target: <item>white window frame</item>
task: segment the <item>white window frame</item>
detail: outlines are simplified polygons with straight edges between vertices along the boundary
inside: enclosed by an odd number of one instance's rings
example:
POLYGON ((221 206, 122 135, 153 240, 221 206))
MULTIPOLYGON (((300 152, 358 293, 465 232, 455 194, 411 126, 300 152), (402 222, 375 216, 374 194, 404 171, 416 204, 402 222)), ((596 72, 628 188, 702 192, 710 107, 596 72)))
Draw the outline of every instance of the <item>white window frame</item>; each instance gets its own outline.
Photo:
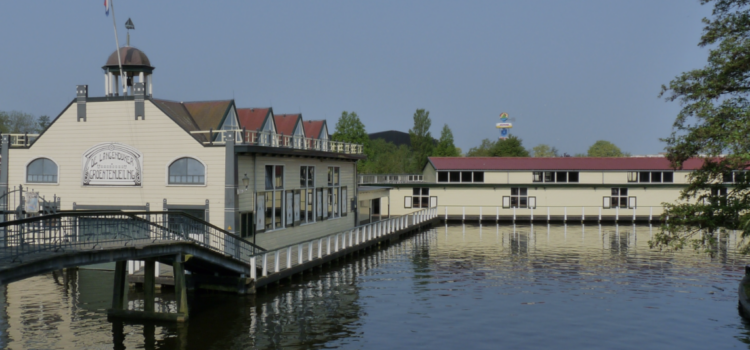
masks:
MULTIPOLYGON (((266 194, 271 193, 273 210, 271 219, 274 227, 264 232, 267 232, 281 230, 287 228, 286 217, 286 194, 287 190, 285 185, 287 173, 284 164, 275 164, 265 163, 263 167, 264 180, 263 185, 264 190, 257 192, 262 192, 266 194), (275 227, 276 220, 276 192, 281 192, 281 204, 280 202, 281 214, 280 227, 275 227), (272 183, 274 184, 273 189, 266 189, 266 166, 274 166, 272 183), (275 170, 277 166, 282 167, 282 178, 281 182, 282 186, 281 188, 276 188, 275 183, 275 170)), ((263 215, 265 220, 265 212, 263 215)))
POLYGON ((165 175, 164 180, 165 186, 170 187, 206 187, 208 184, 208 167, 206 163, 199 158, 191 155, 181 155, 183 156, 176 157, 167 162, 165 166, 165 175), (169 168, 173 163, 182 158, 191 158, 201 163, 204 167, 204 184, 169 184, 169 168))
POLYGON ((23 183, 35 186, 56 186, 60 184, 61 171, 61 167, 59 163, 55 161, 50 157, 41 155, 41 156, 35 157, 29 160, 25 165, 24 170, 24 174, 23 183), (57 182, 28 182, 28 166, 34 161, 42 158, 47 159, 53 162, 57 167, 57 182))

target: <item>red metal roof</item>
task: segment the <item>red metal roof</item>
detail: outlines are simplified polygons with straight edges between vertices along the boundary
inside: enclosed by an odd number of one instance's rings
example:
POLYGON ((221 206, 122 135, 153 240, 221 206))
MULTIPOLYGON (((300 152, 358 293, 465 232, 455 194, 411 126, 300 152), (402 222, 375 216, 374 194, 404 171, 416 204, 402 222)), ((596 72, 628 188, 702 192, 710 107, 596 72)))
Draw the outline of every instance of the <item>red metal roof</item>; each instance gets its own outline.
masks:
MULTIPOLYGON (((662 157, 632 157, 610 158, 564 157, 551 158, 515 157, 429 157, 430 162, 436 170, 673 170, 669 161, 662 157)), ((699 158, 692 158, 683 163, 682 170, 696 170, 703 164, 703 160, 699 158)))
POLYGON ((238 119, 241 127, 243 127, 248 130, 257 130, 261 128, 265 120, 269 113, 270 108, 237 108, 238 119))
POLYGON ((311 138, 320 138, 321 131, 323 128, 324 123, 325 125, 325 120, 317 120, 313 121, 304 121, 303 124, 306 136, 306 137, 311 138))
POLYGON ((288 135, 293 135, 295 127, 299 118, 300 119, 302 114, 275 114, 274 117, 277 129, 277 133, 288 135))

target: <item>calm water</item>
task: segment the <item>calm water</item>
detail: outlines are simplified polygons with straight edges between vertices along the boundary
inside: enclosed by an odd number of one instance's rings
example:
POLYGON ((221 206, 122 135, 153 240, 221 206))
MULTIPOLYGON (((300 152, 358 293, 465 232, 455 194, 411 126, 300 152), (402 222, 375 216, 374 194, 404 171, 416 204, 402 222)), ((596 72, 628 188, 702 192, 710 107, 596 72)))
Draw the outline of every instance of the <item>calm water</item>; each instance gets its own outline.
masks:
MULTIPOLYGON (((60 276, 44 275, 0 287, 0 344, 10 349, 142 349, 346 348, 351 349, 419 348, 523 349, 578 348, 642 349, 671 348, 717 349, 750 347, 750 325, 738 315, 736 289, 748 257, 735 255, 736 236, 724 233, 714 255, 689 251, 666 253, 647 249, 651 231, 648 226, 498 226, 443 226, 412 236, 385 248, 305 276, 253 297, 219 294, 203 294, 191 300, 191 320, 186 326, 108 323, 104 312, 111 299, 112 272, 73 270, 60 276)), ((165 290, 162 304, 169 306, 171 295, 165 290)), ((138 293, 131 295, 137 304, 138 293)))

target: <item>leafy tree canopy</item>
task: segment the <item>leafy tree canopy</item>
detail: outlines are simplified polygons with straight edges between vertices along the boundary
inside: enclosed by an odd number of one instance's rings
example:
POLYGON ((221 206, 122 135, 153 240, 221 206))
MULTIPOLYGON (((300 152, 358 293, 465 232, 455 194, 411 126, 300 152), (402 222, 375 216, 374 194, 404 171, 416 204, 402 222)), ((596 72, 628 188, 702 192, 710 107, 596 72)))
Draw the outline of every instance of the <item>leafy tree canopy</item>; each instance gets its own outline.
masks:
POLYGON ((434 141, 429 130, 431 126, 431 121, 429 117, 429 112, 424 109, 417 109, 413 116, 414 124, 413 128, 409 130, 410 139, 412 150, 414 153, 413 163, 411 167, 411 172, 416 172, 421 173, 427 162, 427 158, 432 155, 434 145, 434 141))
POLYGON ((363 166, 362 173, 371 174, 403 174, 411 172, 409 168, 412 162, 411 157, 412 155, 410 149, 406 145, 396 146, 392 143, 381 139, 374 139, 371 144, 374 151, 373 157, 363 166))
POLYGON ((364 125, 356 113, 357 112, 351 112, 343 111, 341 116, 335 126, 334 134, 331 136, 332 140, 337 141, 359 144, 363 145, 363 152, 368 158, 368 160, 358 162, 358 170, 361 171, 363 166, 374 156, 371 148, 369 136, 366 131, 364 125))
POLYGON ((675 167, 680 167, 688 158, 699 157, 704 161, 700 169, 690 174, 688 187, 682 191, 677 203, 665 203, 665 218, 668 222, 649 244, 653 246, 679 248, 691 242, 696 247, 712 247, 713 233, 722 228, 741 230, 745 238, 750 231, 750 218, 749 177, 744 175, 750 163, 750 54, 750 0, 702 0, 701 4, 714 4, 711 18, 703 18, 704 28, 698 46, 710 48, 706 67, 682 73, 672 80, 668 86, 663 86, 660 96, 669 101, 679 101, 682 107, 676 118, 671 135, 665 139, 668 158, 675 167), (729 189, 721 184, 724 177, 737 182, 729 189))
POLYGON ((558 157, 559 155, 559 151, 554 147, 545 144, 541 144, 532 148, 533 156, 534 157, 558 157))
POLYGON ((30 114, 17 111, 9 111, 11 112, 0 111, 0 132, 5 133, 38 133, 40 130, 37 118, 30 114))
POLYGON ((523 147, 521 139, 512 135, 504 140, 492 141, 488 139, 484 139, 478 147, 471 148, 467 153, 466 157, 529 157, 529 152, 523 147))
POLYGON ((587 157, 622 157, 627 155, 621 151, 619 147, 608 141, 602 140, 597 140, 588 150, 587 157))
POLYGON ((442 157, 457 157, 461 155, 460 149, 457 148, 454 144, 454 140, 452 132, 446 123, 442 129, 440 138, 436 147, 433 153, 433 156, 442 157))

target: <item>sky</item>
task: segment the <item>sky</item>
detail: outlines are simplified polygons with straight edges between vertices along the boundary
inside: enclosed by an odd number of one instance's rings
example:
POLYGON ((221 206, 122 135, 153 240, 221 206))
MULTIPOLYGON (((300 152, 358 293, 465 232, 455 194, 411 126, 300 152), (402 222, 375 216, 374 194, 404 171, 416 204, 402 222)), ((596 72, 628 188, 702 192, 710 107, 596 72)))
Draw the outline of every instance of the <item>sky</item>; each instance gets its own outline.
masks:
MULTIPOLYGON (((234 99, 238 107, 273 107, 275 113, 302 113, 304 120, 327 119, 331 134, 342 111, 357 112, 369 133, 390 130, 408 131, 413 125, 413 112, 422 108, 430 111, 432 137, 438 138, 446 123, 452 130, 456 145, 464 151, 479 145, 483 138, 498 139, 499 114, 506 111, 515 121, 511 134, 521 138, 526 149, 544 143, 570 154, 583 153, 597 140, 608 140, 633 155, 662 153, 665 144, 658 139, 668 136, 680 105, 658 98, 661 87, 682 72, 705 66, 708 50, 697 46, 703 27, 700 19, 711 15, 711 5, 701 6, 698 0, 666 0, 388 1, 174 1, 114 0, 120 45, 125 45, 127 19, 132 18, 131 45, 145 51, 155 69, 153 77, 154 97, 179 101, 234 99)), ((89 84, 89 96, 104 95, 103 64, 116 47, 111 12, 108 18, 101 1, 1 1, 0 11, 0 109, 56 117, 75 96, 75 85, 89 84)))

